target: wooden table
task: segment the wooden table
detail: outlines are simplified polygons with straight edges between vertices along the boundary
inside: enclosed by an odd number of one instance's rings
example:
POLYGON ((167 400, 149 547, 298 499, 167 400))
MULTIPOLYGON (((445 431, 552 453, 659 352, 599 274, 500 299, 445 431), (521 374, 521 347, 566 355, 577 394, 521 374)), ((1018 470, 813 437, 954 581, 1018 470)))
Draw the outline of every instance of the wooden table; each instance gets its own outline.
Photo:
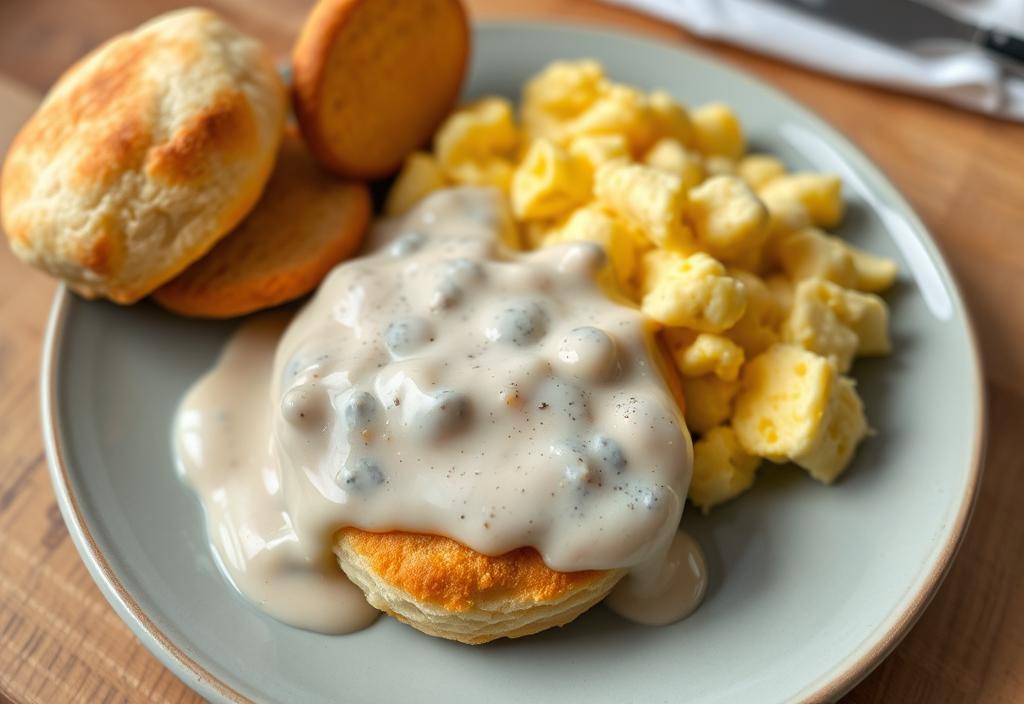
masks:
MULTIPOLYGON (((974 519, 955 566, 928 611, 891 657, 848 696, 847 701, 1016 702, 1024 700, 1024 517, 1019 502, 1024 496, 1024 129, 927 101, 828 78, 690 36, 677 28, 625 11, 581 0, 481 0, 469 3, 475 17, 533 17, 609 25, 697 47, 758 76, 809 105, 844 132, 886 170, 927 223, 948 256, 973 310, 985 357, 990 424, 988 460, 974 519)), ((0 698, 21 702, 194 701, 198 698, 148 653, 105 603, 71 544, 49 484, 38 426, 37 387, 40 344, 54 283, 22 265, 4 247, 0 249, 0 698)), ((181 3, 176 0, 76 0, 9 0, 0 4, 0 154, 44 91, 72 61, 109 36, 181 3)), ((211 0, 211 4, 284 57, 309 5, 308 0, 211 0)))

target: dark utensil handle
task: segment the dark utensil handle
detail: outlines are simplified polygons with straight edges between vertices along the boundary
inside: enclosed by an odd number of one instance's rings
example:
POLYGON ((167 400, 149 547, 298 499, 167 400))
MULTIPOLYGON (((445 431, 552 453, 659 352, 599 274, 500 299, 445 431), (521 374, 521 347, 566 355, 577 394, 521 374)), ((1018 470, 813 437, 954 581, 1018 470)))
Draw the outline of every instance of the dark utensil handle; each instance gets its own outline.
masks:
POLYGON ((987 49, 1001 55, 1005 58, 1009 58, 1024 64, 1024 39, 993 29, 982 29, 979 36, 979 43, 987 49))

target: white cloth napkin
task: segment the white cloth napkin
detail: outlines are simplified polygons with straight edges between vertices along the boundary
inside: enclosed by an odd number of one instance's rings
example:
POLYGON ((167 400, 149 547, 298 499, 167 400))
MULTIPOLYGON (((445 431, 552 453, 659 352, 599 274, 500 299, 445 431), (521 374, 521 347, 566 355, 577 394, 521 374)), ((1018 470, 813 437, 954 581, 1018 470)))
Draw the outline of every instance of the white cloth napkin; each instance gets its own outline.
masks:
MULTIPOLYGON (((798 10, 763 0, 605 0, 651 14, 680 25, 698 35, 735 44, 814 69, 859 81, 880 84, 896 89, 930 96, 969 109, 1016 121, 1024 121, 1024 76, 1008 71, 981 48, 957 41, 924 42, 905 48, 897 48, 851 30, 818 19, 798 10)), ((1024 35, 1024 3, 1019 0, 929 0, 930 4, 972 22, 1024 35)))

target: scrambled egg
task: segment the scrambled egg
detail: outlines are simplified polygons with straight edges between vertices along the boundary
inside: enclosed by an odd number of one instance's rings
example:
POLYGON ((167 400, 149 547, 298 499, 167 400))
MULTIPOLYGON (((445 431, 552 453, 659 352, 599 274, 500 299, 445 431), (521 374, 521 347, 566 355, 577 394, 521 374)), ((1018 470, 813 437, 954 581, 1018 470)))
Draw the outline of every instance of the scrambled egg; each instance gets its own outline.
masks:
POLYGON ((823 227, 833 227, 839 224, 844 213, 844 203, 841 196, 841 182, 838 176, 831 174, 805 173, 776 174, 767 180, 760 188, 760 195, 767 200, 794 201, 802 207, 811 223, 823 227))
POLYGON ((576 161, 585 173, 585 178, 592 180, 595 173, 605 163, 616 160, 630 160, 629 144, 622 135, 614 134, 605 135, 584 135, 571 141, 568 148, 570 154, 576 161))
POLYGON ((700 155, 694 151, 686 148, 684 144, 675 139, 666 137, 659 140, 645 153, 643 160, 644 164, 673 174, 679 177, 682 182, 682 187, 688 191, 701 182, 705 176, 704 162, 700 155))
POLYGON ((596 200, 634 225, 656 246, 673 249, 688 247, 692 240, 692 234, 683 220, 683 211, 687 195, 681 179, 673 174, 639 164, 626 163, 616 160, 603 164, 597 171, 594 180, 593 193, 596 200))
POLYGON ((675 326, 710 332, 721 332, 734 325, 742 316, 745 311, 747 302, 745 289, 740 281, 728 275, 722 264, 703 252, 698 252, 682 259, 678 266, 665 272, 651 290, 642 297, 640 308, 652 319, 667 326, 675 326))
POLYGON ((673 356, 680 371, 684 376, 702 376, 706 374, 713 374, 724 381, 732 381, 736 380, 744 360, 744 350, 728 338, 708 333, 700 333, 690 344, 678 350, 673 356))
POLYGON ((711 255, 724 262, 731 262, 740 258, 747 252, 758 251, 764 243, 767 234, 768 214, 767 209, 741 178, 724 175, 711 177, 689 191, 686 212, 695 229, 699 245, 711 255))
POLYGON ((739 120, 727 105, 720 103, 713 103, 697 107, 692 114, 692 121, 694 126, 696 146, 702 154, 723 156, 732 160, 740 159, 745 150, 745 140, 739 120))
POLYGON ((887 354, 891 348, 888 333, 888 308, 882 299, 876 295, 845 289, 831 282, 819 279, 807 279, 796 285, 789 315, 782 325, 781 336, 784 341, 799 345, 829 359, 842 374, 848 371, 855 356, 887 354))
POLYGON ((740 177, 744 179, 751 188, 758 190, 777 177, 785 174, 785 165, 778 159, 770 155, 755 153, 751 153, 740 159, 737 165, 736 172, 740 177))
POLYGON ((557 216, 585 202, 589 198, 591 185, 582 165, 565 150, 547 139, 541 138, 532 142, 512 175, 510 191, 512 210, 517 218, 528 220, 544 219, 557 216))
POLYGON ((681 383, 685 400, 684 419, 692 433, 703 434, 715 427, 727 422, 733 411, 733 403, 740 389, 740 381, 726 381, 714 375, 696 377, 683 377, 681 383))
POLYGON ((791 172, 772 154, 746 153, 746 137, 737 115, 723 102, 688 109, 664 91, 645 92, 609 79, 596 61, 554 62, 526 83, 517 118, 510 101, 486 97, 454 112, 436 134, 433 153, 411 154, 389 193, 386 212, 401 213, 431 191, 452 184, 492 185, 506 192, 524 242, 532 248, 585 239, 600 244, 608 254, 611 284, 623 300, 631 300, 662 328, 671 360, 679 370, 685 403, 684 418, 695 439, 690 500, 704 512, 750 488, 761 461, 794 462, 818 480, 830 484, 844 471, 868 429, 862 403, 848 374, 856 357, 889 353, 888 307, 879 294, 896 282, 896 263, 859 249, 826 231, 841 223, 845 210, 841 179, 832 173, 791 172))
POLYGON ((850 380, 840 376, 834 365, 824 357, 792 345, 777 344, 752 360, 744 367, 740 392, 736 399, 731 422, 740 445, 749 453, 777 462, 791 461, 807 469, 813 477, 827 483, 833 481, 845 468, 857 444, 868 433, 861 403, 850 380))
POLYGON ((844 287, 863 291, 876 292, 887 289, 894 283, 897 271, 893 261, 861 251, 837 237, 827 235, 818 229, 808 227, 780 236, 777 246, 777 256, 782 269, 793 282, 811 278, 825 279, 844 287))
POLYGON ((742 284, 747 297, 747 305, 744 314, 723 334, 743 348, 746 358, 752 358, 779 340, 779 327, 790 305, 783 305, 779 300, 779 294, 774 293, 769 284, 756 275, 744 270, 734 268, 729 273, 742 284))
POLYGON ((434 149, 437 159, 446 175, 453 183, 469 185, 487 185, 507 190, 511 179, 513 168, 512 160, 519 144, 519 131, 515 124, 513 110, 509 101, 499 98, 484 98, 454 113, 442 126, 434 138, 434 149))
POLYGON ((706 514, 714 506, 735 497, 748 489, 753 484, 756 472, 762 461, 760 457, 749 453, 741 446, 734 431, 729 425, 712 427, 694 443, 694 456, 693 473, 689 490, 689 500, 706 514))

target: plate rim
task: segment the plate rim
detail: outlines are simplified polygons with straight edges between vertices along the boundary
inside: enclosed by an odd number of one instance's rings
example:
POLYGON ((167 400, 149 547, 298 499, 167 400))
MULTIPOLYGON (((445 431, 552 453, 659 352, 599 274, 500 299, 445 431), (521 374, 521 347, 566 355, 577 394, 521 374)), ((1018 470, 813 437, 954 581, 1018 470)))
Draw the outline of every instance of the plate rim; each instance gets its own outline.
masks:
POLYGON ((212 673, 182 649, 152 621, 113 570, 89 529, 85 515, 72 488, 68 466, 64 459, 63 435, 59 428, 57 413, 57 365, 65 329, 64 323, 74 296, 62 282, 55 293, 45 332, 40 380, 40 408, 44 447, 51 480, 59 508, 73 542, 89 573, 110 605, 144 646, 188 686, 204 697, 218 696, 224 701, 246 704, 251 701, 212 673))
MULTIPOLYGON (((938 242, 885 172, 838 129, 786 91, 704 51, 639 32, 590 21, 498 20, 473 22, 474 34, 478 31, 564 31, 627 39, 652 44, 712 64, 777 95, 797 112, 826 127, 858 161, 858 165, 886 189, 914 226, 915 236, 922 241, 932 262, 938 266, 941 279, 949 288, 966 331, 977 411, 971 441, 971 454, 967 472, 965 490, 945 536, 925 574, 879 624, 829 674, 807 684, 795 698, 800 701, 833 701, 849 691, 879 665, 910 631, 938 591, 960 548, 974 509, 983 472, 987 441, 987 396, 979 344, 971 312, 938 242)), ((74 296, 63 283, 56 290, 44 334, 40 375, 41 428, 49 472, 57 502, 75 548, 106 600, 144 646, 187 685, 204 697, 243 704, 252 701, 219 678, 181 648, 153 622, 118 577, 97 544, 72 487, 57 416, 58 365, 65 329, 64 323, 74 296)))

